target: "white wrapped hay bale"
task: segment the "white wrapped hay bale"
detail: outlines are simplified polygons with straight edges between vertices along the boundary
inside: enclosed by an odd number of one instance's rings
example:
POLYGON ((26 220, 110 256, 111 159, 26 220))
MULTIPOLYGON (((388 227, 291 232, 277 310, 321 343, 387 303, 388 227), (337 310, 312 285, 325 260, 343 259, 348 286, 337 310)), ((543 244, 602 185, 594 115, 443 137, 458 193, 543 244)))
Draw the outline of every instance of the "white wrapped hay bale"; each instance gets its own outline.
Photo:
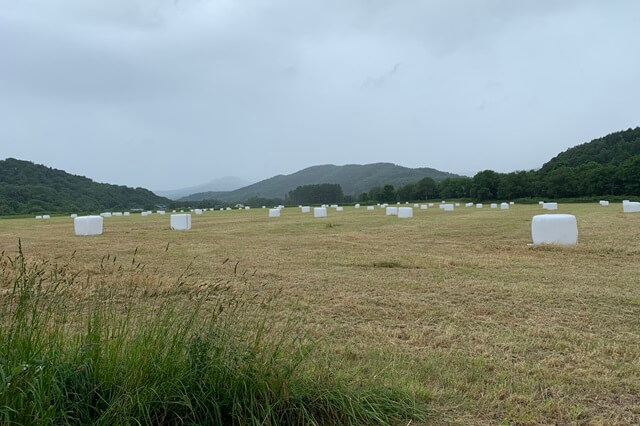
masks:
POLYGON ((310 206, 302 206, 301 208, 301 212, 304 213, 310 213, 310 206))
POLYGON ((44 218, 43 217, 42 215, 39 215, 35 216, 35 220, 36 219, 40 220, 44 218))
POLYGON ((245 210, 249 210, 252 208, 249 206, 245 206, 245 210))
POLYGON ((511 205, 513 205, 516 204, 512 201, 508 203, 511 205))
POLYGON ((483 208, 483 204, 482 203, 478 203, 477 205, 476 203, 476 207, 477 209, 481 209, 483 208))
POLYGON ((101 216, 104 218, 108 218, 112 217, 112 213, 110 212, 102 212, 104 213, 100 213, 100 217, 101 216))
POLYGON ((336 211, 341 212, 345 209, 342 207, 338 207, 337 206, 336 211))
POLYGON ((510 206, 508 203, 504 202, 502 204, 501 202, 500 209, 503 210, 507 210, 511 207, 510 206))
POLYGON ((429 207, 425 204, 421 204, 423 205, 420 205, 420 209, 423 210, 427 210, 428 208, 429 207))
POLYGON ((534 216, 532 222, 532 239, 534 245, 548 244, 553 245, 571 246, 577 244, 578 238, 578 232, 576 216, 567 214, 545 214, 534 216))
POLYGON ((434 207, 434 203, 428 203, 429 208, 430 207, 434 207))
POLYGON ((129 217, 127 216, 130 216, 130 212, 125 212, 124 211, 123 216, 129 217))
POLYGON ((191 214, 172 214, 170 217, 170 226, 172 230, 191 230, 191 214))
POLYGON ((473 207, 474 203, 470 202, 471 203, 467 203, 466 202, 465 207, 473 207))
POLYGON ((445 211, 454 211, 454 205, 452 204, 445 204, 443 205, 442 206, 442 210, 445 211))
POLYGON ((419 203, 418 205, 417 203, 412 206, 415 208, 419 208, 419 203))
POLYGON ((120 217, 124 214, 121 212, 114 212, 113 211, 112 216, 116 217, 120 217))
POLYGON ((162 215, 164 215, 166 212, 163 210, 159 210, 158 209, 157 214, 162 215))
POLYGON ((360 204, 355 204, 355 206, 353 206, 357 209, 360 208, 360 204))
POLYGON ((151 213, 147 211, 143 211, 142 213, 141 211, 141 216, 143 217, 151 215, 149 214, 151 213))
POLYGON ((386 207, 386 215, 389 216, 397 216, 398 214, 398 207, 386 207))
POLYGON ((441 204, 446 204, 446 201, 442 200, 444 201, 441 201, 441 204))
POLYGON ((325 207, 317 207, 315 208, 314 209, 314 218, 326 218, 327 216, 327 208, 325 207))
POLYGON ((547 203, 543 203, 543 209, 550 210, 557 210, 558 208, 558 206, 557 202, 551 202, 547 203))
POLYGON ((103 232, 103 216, 82 216, 74 218, 74 228, 76 236, 88 236, 101 235, 103 232))
POLYGON ((497 203, 491 203, 490 206, 491 209, 497 209, 498 205, 497 207, 497 203))
POLYGON ((226 211, 230 211, 233 209, 230 207, 226 207, 226 211))
POLYGON ((75 218, 79 216, 76 214, 71 214, 70 216, 71 218, 75 218))
POLYGON ((50 215, 44 215, 43 214, 42 219, 46 219, 44 220, 49 219, 50 219, 50 215))
POLYGON ((640 213, 640 202, 631 202, 629 201, 623 204, 623 212, 626 213, 640 213))
POLYGON ((200 215, 204 212, 200 209, 195 209, 194 212, 194 214, 199 215, 200 215))
POLYGON ((623 205, 630 202, 630 200, 623 200, 622 203, 623 205))
POLYGON ((412 218, 413 216, 413 208, 409 207, 399 207, 397 211, 397 214, 398 218, 412 218))
POLYGON ((543 205, 544 203, 544 201, 539 201, 539 205, 543 205))
POLYGON ((269 209, 269 217, 271 218, 275 218, 280 217, 280 214, 281 210, 277 208, 273 209, 269 209))
POLYGON ((266 209, 266 206, 262 206, 262 209, 266 209))
POLYGON ((599 203, 602 206, 609 206, 609 201, 604 200, 600 200, 599 203))
POLYGON ((460 207, 460 203, 455 203, 455 207, 460 207))
POLYGON ((367 210, 369 211, 373 211, 374 210, 374 206, 367 206, 367 210))

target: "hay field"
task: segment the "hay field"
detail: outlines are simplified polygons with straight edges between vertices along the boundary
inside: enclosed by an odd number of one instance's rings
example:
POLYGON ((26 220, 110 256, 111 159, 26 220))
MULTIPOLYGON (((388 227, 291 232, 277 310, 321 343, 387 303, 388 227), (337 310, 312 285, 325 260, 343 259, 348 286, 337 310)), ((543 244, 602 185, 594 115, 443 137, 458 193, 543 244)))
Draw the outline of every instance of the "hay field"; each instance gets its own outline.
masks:
POLYGON ((453 212, 414 209, 414 219, 404 220, 385 216, 383 208, 370 211, 348 207, 341 213, 329 208, 329 218, 318 220, 294 207, 283 210, 281 218, 269 219, 267 210, 209 212, 193 217, 193 229, 187 233, 169 230, 169 215, 105 218, 105 231, 102 237, 74 237, 72 218, 57 216, 46 222, 33 219, 0 219, 0 250, 15 253, 19 237, 27 257, 51 259, 73 256, 78 264, 95 265, 106 255, 122 259, 136 258, 159 281, 175 279, 188 269, 192 281, 213 281, 240 274, 264 289, 278 289, 282 317, 301 318, 299 326, 317 341, 316 356, 332 358, 345 376, 362 377, 413 392, 431 406, 433 423, 492 424, 507 422, 522 424, 569 423, 624 424, 640 423, 640 215, 623 215, 621 205, 565 204, 556 212, 577 215, 580 237, 575 248, 529 248, 531 216, 545 212, 537 205, 513 207, 507 211, 459 207, 453 212))

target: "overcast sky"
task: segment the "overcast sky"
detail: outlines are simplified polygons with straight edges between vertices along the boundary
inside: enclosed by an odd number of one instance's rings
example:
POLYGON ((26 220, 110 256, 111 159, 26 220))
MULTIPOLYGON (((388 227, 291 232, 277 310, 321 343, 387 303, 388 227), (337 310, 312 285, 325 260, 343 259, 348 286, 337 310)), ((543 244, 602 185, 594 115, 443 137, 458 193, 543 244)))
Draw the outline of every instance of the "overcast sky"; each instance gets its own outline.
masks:
POLYGON ((525 0, 254 0, 0 0, 0 158, 17 157, 84 175, 98 181, 171 190, 229 175, 256 180, 318 164, 389 162, 411 167, 429 167, 470 175, 487 168, 502 171, 536 168, 562 150, 611 132, 640 125, 640 1, 525 0))

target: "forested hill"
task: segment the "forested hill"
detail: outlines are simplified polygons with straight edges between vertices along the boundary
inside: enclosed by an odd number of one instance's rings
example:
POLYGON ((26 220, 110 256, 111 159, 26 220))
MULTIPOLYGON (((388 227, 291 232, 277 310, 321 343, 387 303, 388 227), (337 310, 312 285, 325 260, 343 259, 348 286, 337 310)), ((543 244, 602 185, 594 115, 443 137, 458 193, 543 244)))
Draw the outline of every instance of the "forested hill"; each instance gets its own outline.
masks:
POLYGON ((159 205, 166 205, 171 201, 156 195, 149 190, 101 183, 97 183, 86 177, 73 175, 63 171, 30 162, 9 158, 0 162, 0 215, 15 214, 40 213, 96 212, 101 210, 143 208, 152 208, 159 205))
POLYGON ((618 166, 632 157, 640 155, 640 127, 612 133, 608 135, 571 148, 561 153, 542 166, 541 172, 547 172, 563 166, 576 167, 593 162, 604 165, 613 165, 618 166))
POLYGON ((441 181, 447 178, 454 178, 460 176, 430 168, 408 168, 389 163, 375 163, 363 165, 346 165, 342 166, 330 165, 313 166, 289 175, 279 175, 233 191, 223 192, 208 192, 193 194, 181 199, 181 201, 194 201, 210 199, 215 199, 225 201, 243 201, 255 197, 278 198, 284 198, 287 193, 302 185, 330 183, 340 185, 345 194, 356 195, 370 191, 374 187, 388 184, 400 186, 417 181, 425 177, 430 177, 437 181, 441 181))

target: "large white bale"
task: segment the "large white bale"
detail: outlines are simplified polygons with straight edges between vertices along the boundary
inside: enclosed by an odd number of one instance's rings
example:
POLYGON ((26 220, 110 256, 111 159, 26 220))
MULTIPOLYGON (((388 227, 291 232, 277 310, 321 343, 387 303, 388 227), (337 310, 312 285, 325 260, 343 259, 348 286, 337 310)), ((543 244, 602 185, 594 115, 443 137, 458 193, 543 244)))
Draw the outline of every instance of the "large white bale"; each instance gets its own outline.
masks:
POLYGON ((454 211, 454 205, 452 204, 444 204, 441 206, 443 211, 454 211))
POLYGON ((482 203, 478 203, 477 205, 476 203, 476 208, 481 209, 483 208, 483 204, 482 203))
POLYGON ((413 208, 409 207, 399 207, 397 211, 397 214, 398 218, 412 218, 413 216, 413 208))
POLYGON ((421 204, 423 205, 420 205, 420 209, 423 210, 427 210, 428 208, 429 207, 425 204, 421 204))
POLYGON ((543 205, 544 203, 544 201, 539 201, 539 205, 543 205))
POLYGON ((491 209, 497 209, 498 205, 497 207, 497 203, 491 203, 490 206, 491 209))
POLYGON ((172 214, 170 217, 170 226, 172 230, 191 230, 191 214, 172 214))
POLYGON ((626 213, 640 213, 640 202, 631 202, 629 201, 623 204, 623 212, 626 213))
POLYGON ((327 208, 325 207, 317 207, 315 208, 314 209, 314 218, 323 218, 327 217, 327 208))
POLYGON ((117 217, 119 217, 123 215, 123 213, 121 212, 114 212, 113 211, 112 216, 117 217))
POLYGON ((336 204, 331 204, 330 208, 331 207, 332 208, 336 208, 339 206, 336 204))
POLYGON ((473 207, 474 203, 470 202, 471 203, 467 203, 466 202, 465 207, 473 207))
POLYGON ((141 216, 146 217, 144 216, 149 216, 151 213, 147 211, 143 211, 142 213, 141 211, 141 216))
POLYGON ((345 209, 342 207, 336 207, 336 211, 342 211, 345 209))
POLYGON ((42 219, 50 219, 50 215, 44 215, 43 214, 42 219))
POLYGON ((157 214, 162 215, 164 215, 166 212, 163 210, 159 210, 158 209, 157 214))
POLYGON ((543 209, 550 210, 557 210, 558 208, 558 206, 557 202, 551 202, 547 203, 543 203, 543 209))
POLYGON ((513 205, 516 204, 512 201, 508 203, 511 205, 513 205))
POLYGON ((609 206, 609 201, 601 200, 600 199, 599 204, 602 206, 609 206))
POLYGON ((534 216, 532 222, 532 238, 534 245, 547 244, 556 245, 571 246, 577 244, 578 238, 578 232, 576 216, 567 214, 545 214, 534 216))
POLYGON ((266 209, 266 206, 262 206, 262 209, 266 209))
POLYGON ((310 213, 310 206, 302 206, 301 208, 301 212, 304 213, 310 213))
POLYGON ((276 208, 274 209, 270 209, 269 212, 269 217, 271 218, 280 217, 280 209, 276 208))
POLYGON ((100 213, 100 217, 101 216, 105 218, 109 218, 112 217, 112 213, 110 212, 103 212, 105 213, 100 213))
POLYGON ((398 214, 398 207, 386 207, 386 215, 389 216, 397 216, 398 214))
POLYGON ((252 208, 249 206, 245 206, 245 210, 249 210, 252 208))
POLYGON ((418 205, 417 203, 412 206, 415 208, 419 208, 419 203, 418 205))
POLYGON ((372 211, 376 208, 373 206, 367 206, 367 210, 370 211, 372 211))
POLYGON ((430 207, 434 207, 434 203, 428 203, 429 208, 430 207))
POLYGON ((630 200, 624 200, 622 201, 623 205, 630 202, 630 200))
POLYGON ((444 201, 441 201, 441 204, 446 204, 446 201, 442 200, 444 201))
POLYGON ((233 209, 230 207, 226 207, 226 211, 230 211, 233 209))
POLYGON ((455 207, 460 207, 460 203, 455 203, 455 207))
POLYGON ((130 212, 125 212, 124 211, 123 216, 130 216, 130 212))
POLYGON ((500 207, 502 210, 506 210, 510 208, 510 205, 508 203, 504 202, 502 203, 501 203, 500 207))
POLYGON ((75 218, 79 216, 76 214, 71 214, 70 216, 71 218, 75 218))
POLYGON ((43 219, 43 216, 42 215, 39 215, 35 216, 35 219, 39 219, 37 220, 43 219))
POLYGON ((360 208, 360 204, 355 204, 354 208, 355 207, 356 208, 360 208))
POLYGON ((82 216, 74 218, 74 223, 75 235, 80 236, 86 236, 101 235, 103 232, 103 216, 82 216))

